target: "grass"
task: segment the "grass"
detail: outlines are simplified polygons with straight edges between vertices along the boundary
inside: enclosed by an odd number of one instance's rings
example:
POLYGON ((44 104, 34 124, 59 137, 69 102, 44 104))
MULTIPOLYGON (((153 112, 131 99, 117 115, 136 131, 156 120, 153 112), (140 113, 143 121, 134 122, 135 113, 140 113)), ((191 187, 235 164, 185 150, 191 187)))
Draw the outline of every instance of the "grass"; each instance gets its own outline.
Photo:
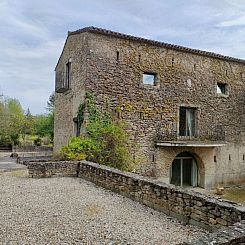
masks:
POLYGON ((222 199, 226 199, 232 201, 243 204, 245 205, 245 186, 241 187, 236 187, 230 188, 226 188, 224 192, 224 195, 221 196, 222 199))

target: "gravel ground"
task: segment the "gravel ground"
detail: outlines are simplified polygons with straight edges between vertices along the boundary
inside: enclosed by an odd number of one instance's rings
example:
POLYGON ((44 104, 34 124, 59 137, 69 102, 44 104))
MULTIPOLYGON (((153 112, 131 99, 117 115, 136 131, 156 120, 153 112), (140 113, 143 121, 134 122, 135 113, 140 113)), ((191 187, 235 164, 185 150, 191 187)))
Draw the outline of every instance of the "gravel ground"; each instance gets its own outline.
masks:
POLYGON ((0 175, 0 244, 111 244, 169 244, 176 244, 198 238, 206 232, 195 227, 181 224, 178 220, 169 217, 164 214, 104 189, 82 179, 74 178, 64 178, 32 179, 22 176, 18 176, 17 172, 7 175, 0 175))

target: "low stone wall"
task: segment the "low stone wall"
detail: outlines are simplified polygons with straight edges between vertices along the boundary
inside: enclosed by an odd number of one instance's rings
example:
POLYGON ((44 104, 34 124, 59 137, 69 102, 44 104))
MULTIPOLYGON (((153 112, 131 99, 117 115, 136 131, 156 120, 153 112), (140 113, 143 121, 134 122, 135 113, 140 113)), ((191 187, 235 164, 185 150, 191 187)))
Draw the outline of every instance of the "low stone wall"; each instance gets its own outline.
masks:
POLYGON ((154 180, 131 173, 127 173, 114 169, 108 167, 85 161, 82 161, 80 166, 79 177, 82 177, 99 185, 133 199, 153 208, 161 211, 171 216, 173 216, 187 223, 193 224, 209 230, 216 230, 219 228, 230 225, 245 219, 245 207, 229 202, 223 201, 192 191, 183 188, 154 181, 154 180))
POLYGON ((36 178, 40 178, 57 176, 64 177, 64 176, 69 177, 74 177, 78 176, 78 173, 80 164, 77 162, 64 161, 62 162, 49 162, 37 161, 33 162, 29 161, 24 165, 27 165, 29 172, 29 177, 36 178))
POLYGON ((72 176, 78 176, 93 182, 98 185, 111 190, 125 196, 158 210, 162 211, 168 215, 173 216, 187 223, 196 225, 209 230, 214 231, 222 227, 229 226, 240 221, 245 219, 245 207, 231 202, 223 201, 212 197, 179 187, 158 182, 149 178, 143 177, 136 174, 123 172, 109 167, 86 161, 82 161, 80 162, 30 162, 28 166, 30 177, 72 176))
POLYGON ((48 162, 52 161, 52 156, 44 156, 28 157, 24 157, 18 156, 17 159, 17 163, 22 164, 28 166, 31 162, 35 163, 33 162, 48 162))
POLYGON ((220 229, 219 231, 212 233, 210 233, 191 243, 184 243, 181 245, 200 245, 204 244, 217 245, 244 245, 245 243, 245 221, 240 222, 226 228, 220 229))
POLYGON ((13 147, 13 151, 16 152, 47 152, 45 151, 49 152, 53 152, 53 147, 49 146, 38 146, 31 145, 27 146, 23 146, 19 147, 17 146, 13 147))

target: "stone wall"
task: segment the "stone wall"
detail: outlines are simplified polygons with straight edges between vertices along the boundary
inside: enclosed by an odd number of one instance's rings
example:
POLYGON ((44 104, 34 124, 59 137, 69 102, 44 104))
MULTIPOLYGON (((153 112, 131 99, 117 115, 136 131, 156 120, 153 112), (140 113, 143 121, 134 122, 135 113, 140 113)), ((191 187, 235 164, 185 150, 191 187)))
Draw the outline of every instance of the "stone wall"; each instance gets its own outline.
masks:
POLYGON ((17 146, 13 147, 13 151, 16 152, 53 152, 53 147, 49 146, 35 146, 29 145, 31 146, 19 146, 21 147, 17 146))
POLYGON ((62 162, 50 162, 39 160, 41 161, 26 161, 21 164, 27 165, 29 173, 29 177, 34 178, 56 177, 58 176, 61 177, 75 177, 78 175, 79 167, 79 163, 77 162, 70 162, 66 161, 62 162))
POLYGON ((245 243, 245 221, 241 221, 241 222, 236 223, 233 225, 226 228, 222 228, 216 232, 208 234, 195 241, 191 243, 185 243, 182 245, 209 245, 207 244, 214 245, 244 245, 245 243))
POLYGON ((60 83, 64 82, 66 75, 65 71, 67 62, 71 62, 71 79, 69 88, 65 92, 61 93, 55 93, 55 100, 54 123, 54 152, 58 152, 63 145, 67 144, 70 138, 76 136, 76 127, 73 119, 77 117, 78 108, 80 103, 84 101, 85 92, 84 83, 86 79, 86 69, 87 47, 87 35, 85 32, 84 34, 70 37, 67 39, 66 44, 55 70, 56 72, 56 85, 60 83))
POLYGON ((148 206, 161 211, 168 215, 173 216, 187 223, 197 225, 209 230, 215 230, 221 227, 228 226, 245 219, 245 207, 237 205, 234 203, 223 201, 186 189, 166 184, 144 177, 131 173, 126 173, 109 167, 86 161, 79 162, 81 163, 75 162, 31 162, 28 167, 30 177, 41 177, 64 176, 78 176, 93 182, 98 185, 140 202, 148 206))
POLYGON ((245 207, 240 206, 203 195, 193 191, 155 181, 149 178, 143 177, 135 174, 122 172, 118 170, 86 161, 82 161, 80 167, 79 176, 91 181, 101 186, 131 198, 153 208, 162 211, 167 214, 179 218, 185 222, 203 227, 207 229, 216 229, 221 227, 230 225, 243 219, 245 219, 245 207))
POLYGON ((241 139, 240 133, 244 131, 244 127, 241 123, 244 118, 243 114, 244 110, 244 79, 240 74, 245 71, 244 64, 222 60, 186 52, 182 52, 146 43, 139 42, 108 35, 89 33, 88 38, 87 71, 86 90, 94 92, 98 106, 111 105, 121 118, 127 122, 129 132, 140 141, 141 147, 151 148, 152 138, 156 136, 156 131, 170 134, 171 139, 177 139, 178 135, 179 107, 184 106, 197 108, 197 119, 199 139, 211 140, 217 132, 221 137, 221 131, 215 131, 222 128, 225 132, 225 140, 235 142, 241 139), (156 74, 155 86, 143 84, 143 72, 156 74), (225 83, 229 92, 226 96, 217 94, 216 83, 225 83), (120 52, 117 60, 117 52, 120 52))
MULTIPOLYGON (((140 164, 139 172, 146 174, 154 173, 168 182, 171 163, 164 153, 170 149, 166 147, 156 147, 155 143, 159 136, 164 140, 191 140, 179 136, 179 106, 194 107, 197 111, 197 137, 193 140, 200 141, 215 141, 222 139, 229 143, 224 147, 208 148, 197 149, 204 157, 203 161, 204 167, 200 176, 199 185, 203 187, 213 187, 218 184, 226 184, 245 182, 244 165, 245 161, 244 132, 245 98, 244 94, 245 86, 245 63, 234 59, 219 58, 208 54, 204 55, 197 52, 188 52, 188 48, 179 50, 170 45, 163 46, 153 42, 146 42, 136 39, 130 39, 116 35, 110 35, 106 32, 99 32, 84 31, 69 34, 63 51, 56 68, 56 79, 58 83, 65 78, 65 64, 71 59, 71 86, 65 93, 56 93, 55 108, 55 114, 54 151, 58 151, 71 137, 75 136, 75 126, 73 120, 77 115, 78 105, 85 100, 85 92, 93 92, 98 108, 102 110, 109 105, 113 118, 126 122, 126 129, 129 136, 136 146, 132 153, 140 164), (143 85, 143 72, 156 74, 155 85, 143 85), (217 83, 224 83, 227 87, 227 94, 223 95, 217 94, 217 83)), ((176 156, 180 151, 177 147, 171 153, 176 156)))

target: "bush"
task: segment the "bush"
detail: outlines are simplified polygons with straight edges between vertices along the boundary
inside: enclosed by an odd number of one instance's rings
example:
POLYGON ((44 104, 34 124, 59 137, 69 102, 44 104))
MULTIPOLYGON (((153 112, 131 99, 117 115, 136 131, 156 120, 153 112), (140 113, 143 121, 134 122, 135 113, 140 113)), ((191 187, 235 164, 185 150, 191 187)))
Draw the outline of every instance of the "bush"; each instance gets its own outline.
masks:
POLYGON ((39 137, 34 140, 34 144, 37 146, 41 146, 41 143, 42 141, 40 137, 39 137))
POLYGON ((113 122, 105 120, 107 121, 102 121, 96 122, 92 122, 88 125, 87 130, 88 134, 94 141, 99 142, 99 153, 98 151, 96 162, 113 167, 117 168, 121 170, 129 171, 133 169, 133 162, 130 156, 130 153, 128 147, 130 145, 122 123, 117 124, 113 122))
POLYGON ((10 136, 11 140, 13 145, 15 146, 19 146, 20 144, 19 138, 19 134, 13 134, 11 135, 10 136))
POLYGON ((85 138, 75 137, 76 138, 72 138, 67 146, 62 147, 61 154, 68 160, 82 160, 86 159, 92 161, 95 159, 95 154, 98 154, 98 151, 96 143, 93 140, 89 138, 85 138))
MULTIPOLYGON (((126 133, 124 129, 124 123, 119 123, 113 122, 108 113, 103 113, 98 112, 95 106, 92 96, 91 95, 86 99, 88 100, 89 122, 87 125, 86 130, 87 132, 86 137, 80 137, 72 138, 68 145, 62 148, 61 153, 66 159, 71 160, 82 160, 84 159, 113 167, 121 170, 128 171, 133 171, 135 163, 134 162, 130 155, 129 148, 130 144, 126 133)), ((84 110, 84 105, 79 107, 84 110)))

